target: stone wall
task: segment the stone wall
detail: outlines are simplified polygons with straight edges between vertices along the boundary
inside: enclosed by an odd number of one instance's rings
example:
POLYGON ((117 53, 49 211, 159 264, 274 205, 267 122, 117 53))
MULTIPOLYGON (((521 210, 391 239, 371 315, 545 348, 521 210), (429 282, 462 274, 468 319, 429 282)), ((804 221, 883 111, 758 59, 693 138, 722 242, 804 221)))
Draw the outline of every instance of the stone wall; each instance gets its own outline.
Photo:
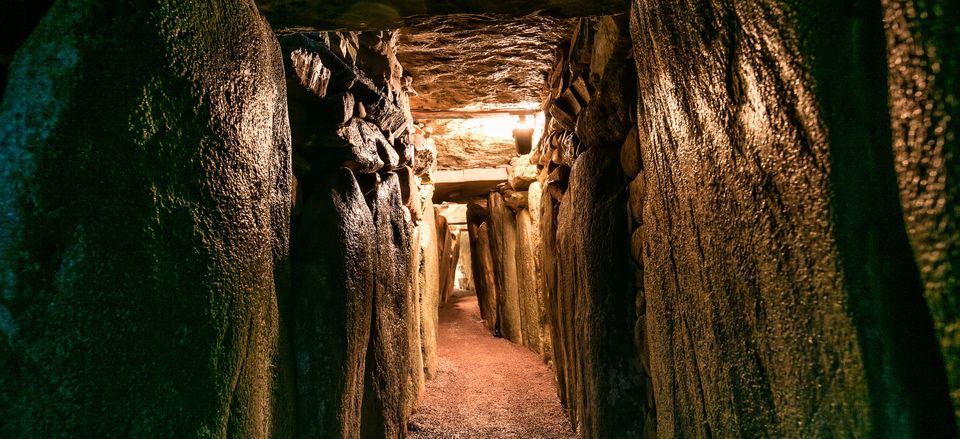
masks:
POLYGON ((638 171, 624 177, 621 164, 621 145, 627 156, 638 157, 635 115, 635 72, 629 57, 630 42, 626 16, 581 19, 573 39, 560 52, 559 61, 549 78, 552 98, 545 105, 547 120, 544 136, 532 153, 512 160, 507 182, 489 195, 486 203, 471 203, 468 218, 481 312, 494 332, 535 351, 556 368, 559 396, 570 412, 572 425, 586 437, 655 437, 656 431, 646 344, 640 283, 642 267, 631 257, 631 235, 642 236, 639 217, 630 215, 628 188, 638 171), (493 264, 486 267, 483 242, 489 241, 493 264), (479 273, 496 282, 491 288, 479 273), (484 305, 492 295, 497 306, 484 305))
MULTIPOLYGON (((639 237, 644 269, 645 313, 659 434, 667 436, 908 437, 954 437, 942 361, 903 220, 894 163, 894 145, 904 154, 918 145, 903 145, 903 132, 892 142, 882 2, 716 2, 693 8, 687 1, 635 1, 631 27, 639 90, 638 129, 645 193, 640 205, 645 236, 639 237)), ((943 158, 929 148, 913 160, 936 163, 943 158)), ((917 92, 894 77, 889 83, 896 94, 917 92)), ((907 60, 893 52, 889 57, 893 65, 919 59, 907 60)), ((914 242, 927 233, 914 227, 914 242)), ((896 126, 913 124, 898 115, 896 126)), ((935 313, 945 304, 932 300, 935 313)), ((921 248, 917 254, 923 261, 929 254, 921 248)), ((908 214, 909 221, 928 221, 908 214)))
POLYGON ((404 73, 396 59, 396 36, 395 32, 294 34, 282 38, 287 65, 297 197, 304 205, 295 207, 291 242, 293 283, 294 349, 296 357, 298 434, 306 436, 376 437, 404 437, 407 420, 436 365, 436 318, 441 289, 439 250, 444 243, 434 211, 429 175, 432 164, 416 163, 419 149, 428 148, 413 126, 403 80, 404 73))

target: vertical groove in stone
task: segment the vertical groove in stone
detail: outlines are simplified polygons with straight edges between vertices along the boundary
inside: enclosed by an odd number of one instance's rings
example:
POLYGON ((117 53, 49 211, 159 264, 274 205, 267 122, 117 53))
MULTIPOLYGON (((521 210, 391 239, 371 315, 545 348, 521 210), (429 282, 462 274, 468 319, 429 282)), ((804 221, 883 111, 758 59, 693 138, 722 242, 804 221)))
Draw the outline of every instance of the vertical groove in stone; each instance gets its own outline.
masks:
POLYGON ((411 227, 404 214, 398 177, 393 173, 386 173, 376 189, 375 198, 371 201, 376 237, 376 252, 371 336, 367 356, 361 437, 398 438, 405 436, 409 405, 408 376, 411 365, 409 338, 419 336, 418 332, 408 332, 407 322, 413 317, 407 295, 409 291, 408 278, 410 271, 411 227))

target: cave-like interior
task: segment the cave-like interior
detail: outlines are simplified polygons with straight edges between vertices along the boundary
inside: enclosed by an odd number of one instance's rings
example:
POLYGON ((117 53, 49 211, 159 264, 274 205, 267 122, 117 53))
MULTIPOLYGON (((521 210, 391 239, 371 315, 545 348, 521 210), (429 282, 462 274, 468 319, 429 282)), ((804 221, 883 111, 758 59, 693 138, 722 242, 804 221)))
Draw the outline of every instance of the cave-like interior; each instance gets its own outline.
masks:
POLYGON ((479 438, 956 437, 960 406, 960 10, 949 1, 903 0, 533 0, 231 0, 150 2, 13 0, 0 20, 0 437, 479 438))

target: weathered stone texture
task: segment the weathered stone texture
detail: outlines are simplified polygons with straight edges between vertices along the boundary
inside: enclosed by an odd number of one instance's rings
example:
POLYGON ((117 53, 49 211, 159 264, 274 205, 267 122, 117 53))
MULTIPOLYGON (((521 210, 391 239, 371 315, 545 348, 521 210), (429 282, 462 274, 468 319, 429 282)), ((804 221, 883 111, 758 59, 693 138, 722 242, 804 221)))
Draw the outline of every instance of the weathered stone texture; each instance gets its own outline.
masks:
POLYGON ((906 224, 925 288, 925 294, 946 363, 947 375, 956 416, 960 422, 960 180, 960 60, 957 55, 960 48, 957 31, 960 21, 960 8, 943 6, 933 2, 906 0, 887 0, 883 2, 888 46, 890 104, 895 160, 906 224))
MULTIPOLYGON (((533 109, 546 98, 547 91, 543 85, 543 80, 559 55, 557 49, 564 39, 568 39, 571 31, 570 21, 537 15, 512 18, 500 16, 459 14, 446 16, 425 17, 410 21, 400 32, 401 44, 398 56, 414 78, 417 96, 411 97, 411 106, 418 110, 458 110, 533 109)), ((511 151, 515 151, 511 141, 511 151)))
POLYGON ((293 435, 291 383, 279 308, 285 305, 290 193, 290 143, 281 59, 277 41, 251 1, 139 4, 87 0, 55 3, 14 57, 0 110, 0 387, 0 437, 264 437, 293 435))
POLYGON ((408 280, 410 274, 411 226, 403 211, 399 180, 395 174, 389 173, 378 186, 371 207, 376 234, 375 245, 376 252, 373 289, 372 324, 369 347, 367 351, 361 430, 361 437, 401 438, 405 436, 411 403, 406 399, 412 396, 407 388, 411 368, 410 347, 410 338, 419 336, 419 331, 410 332, 406 322, 413 318, 413 311, 408 296, 411 292, 408 280))
POLYGON ((835 437, 839 436, 952 437, 953 418, 944 389, 943 369, 922 297, 922 288, 908 246, 896 191, 887 103, 880 3, 778 2, 691 4, 681 1, 637 1, 631 24, 639 85, 640 142, 647 192, 644 203, 646 323, 659 433, 662 437, 705 436, 835 437))
POLYGON ((429 17, 483 13, 504 19, 514 18, 573 17, 623 13, 629 9, 629 2, 622 0, 542 0, 535 1, 513 0, 479 3, 473 0, 455 0, 439 2, 413 2, 402 0, 391 0, 380 2, 335 2, 315 0, 260 0, 257 5, 276 30, 299 29, 328 30, 347 28, 351 30, 392 29, 429 17))
POLYGON ((470 240, 474 280, 481 316, 484 320, 484 325, 494 334, 498 333, 497 298, 496 283, 492 256, 490 246, 488 212, 486 199, 468 203, 468 229, 470 240))
POLYGON ((562 403, 566 404, 565 392, 566 386, 565 370, 563 369, 566 359, 560 345, 562 341, 558 332, 558 324, 560 316, 559 300, 557 286, 556 227, 557 202, 552 196, 543 196, 539 204, 539 212, 540 243, 538 247, 540 268, 540 280, 539 285, 542 290, 546 325, 543 329, 544 333, 549 335, 551 352, 551 358, 555 367, 558 384, 558 388, 562 403))
POLYGON ((536 250, 535 229, 529 212, 523 208, 516 217, 517 231, 516 263, 518 279, 518 292, 520 304, 521 323, 523 344, 532 350, 542 355, 543 347, 541 330, 542 326, 541 317, 542 305, 539 300, 538 276, 537 275, 535 254, 536 250))
POLYGON ((530 164, 530 155, 526 154, 511 159, 508 171, 508 182, 513 190, 518 191, 526 191, 532 182, 537 180, 539 170, 536 165, 530 164))
POLYGON ((452 294, 454 288, 454 284, 456 264, 455 256, 459 257, 459 253, 454 253, 454 246, 455 240, 446 217, 439 213, 439 208, 435 206, 435 217, 437 221, 437 237, 439 265, 438 269, 439 283, 439 304, 442 305, 446 303, 448 299, 452 294))
POLYGON ((490 252, 493 259, 494 275, 497 293, 496 298, 499 330, 502 336, 515 343, 522 344, 522 325, 518 281, 516 251, 517 247, 516 222, 514 215, 507 207, 502 196, 497 192, 493 192, 489 195, 488 202, 490 216, 489 220, 490 252))
POLYGON ((420 308, 422 355, 424 372, 427 379, 431 379, 436 375, 438 360, 437 347, 438 311, 440 300, 440 289, 441 285, 438 243, 438 234, 435 209, 431 200, 428 196, 424 201, 423 218, 421 224, 421 230, 419 272, 419 284, 420 308))
POLYGON ((367 351, 371 330, 371 320, 378 252, 374 219, 351 172, 345 168, 329 176, 327 184, 319 188, 307 199, 293 237, 295 244, 292 248, 293 298, 295 320, 294 337, 297 371, 297 402, 298 434, 307 437, 333 436, 338 437, 353 437, 360 434, 361 409, 364 393, 364 377, 367 351))
POLYGON ((560 204, 556 241, 557 263, 557 290, 554 350, 563 352, 557 355, 558 369, 564 372, 564 400, 571 412, 571 419, 584 437, 641 437, 644 428, 643 417, 645 398, 641 367, 633 340, 636 315, 632 268, 629 262, 629 222, 625 214, 627 201, 626 187, 616 149, 596 148, 586 151, 576 162, 570 176, 570 187, 560 204))
POLYGON ((459 254, 458 265, 461 269, 462 276, 458 282, 458 287, 463 290, 472 291, 476 292, 474 281, 472 265, 472 253, 469 233, 468 229, 462 228, 458 233, 457 244, 459 254))
POLYGON ((420 242, 423 225, 415 225, 412 230, 410 246, 411 261, 408 282, 410 293, 408 298, 411 315, 405 322, 407 330, 410 334, 408 347, 411 361, 407 384, 407 395, 404 399, 408 402, 407 412, 412 413, 425 388, 425 378, 423 355, 421 325, 422 311, 420 293, 420 275, 421 246, 420 242))

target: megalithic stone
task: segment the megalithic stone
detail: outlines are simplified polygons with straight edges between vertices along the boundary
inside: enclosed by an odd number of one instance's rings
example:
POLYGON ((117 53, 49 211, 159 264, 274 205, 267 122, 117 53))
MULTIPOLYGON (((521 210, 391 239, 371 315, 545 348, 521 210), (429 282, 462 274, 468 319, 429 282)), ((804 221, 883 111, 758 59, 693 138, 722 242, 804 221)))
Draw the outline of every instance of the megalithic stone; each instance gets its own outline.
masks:
POLYGON ((488 202, 490 214, 490 230, 491 253, 494 264, 494 272, 497 290, 497 304, 499 325, 502 336, 515 343, 522 343, 522 332, 521 311, 518 287, 518 279, 516 261, 516 247, 517 243, 516 228, 516 221, 513 214, 506 205, 500 193, 496 192, 491 192, 488 198, 488 202))
POLYGON ((561 293, 561 337, 567 346, 567 368, 568 404, 574 408, 574 418, 585 437, 641 437, 644 427, 642 415, 646 403, 642 370, 633 341, 636 315, 633 279, 634 269, 630 262, 630 231, 627 210, 627 183, 620 168, 618 150, 611 148, 594 148, 583 153, 575 164, 570 175, 570 186, 563 199, 559 212, 557 238, 559 256, 558 289, 561 293))
POLYGON ((375 229, 372 214, 351 171, 342 168, 329 175, 324 185, 318 188, 306 201, 292 247, 292 281, 295 316, 294 337, 297 371, 297 399, 298 435, 302 437, 357 437, 360 433, 360 418, 367 348, 370 336, 375 262, 377 255, 375 229))
POLYGON ((361 430, 361 437, 401 438, 406 435, 406 419, 409 394, 406 387, 411 362, 409 344, 409 337, 419 337, 419 331, 410 332, 405 322, 412 318, 412 308, 408 299, 409 289, 411 226, 404 213, 398 176, 389 172, 378 186, 371 207, 376 234, 376 259, 374 275, 374 289, 371 333, 367 361, 361 430))
POLYGON ((516 217, 517 231, 516 263, 518 276, 518 291, 521 310, 521 321, 523 337, 523 344, 538 354, 543 354, 543 348, 540 317, 541 313, 540 302, 538 298, 538 280, 536 270, 536 245, 533 224, 529 211, 525 209, 520 209, 516 217))
POLYGON ((294 437, 291 405, 286 380, 291 365, 286 361, 279 302, 285 300, 290 202, 290 144, 282 61, 275 37, 250 0, 139 3, 94 0, 79 2, 30 2, 48 11, 3 70, 9 74, 0 114, 0 437, 294 437))
POLYGON ((438 239, 435 210, 431 198, 426 198, 424 202, 423 217, 421 224, 419 275, 421 323, 421 336, 423 367, 426 378, 431 379, 435 376, 438 362, 437 346, 438 314, 440 287, 439 258, 437 239, 438 239))

